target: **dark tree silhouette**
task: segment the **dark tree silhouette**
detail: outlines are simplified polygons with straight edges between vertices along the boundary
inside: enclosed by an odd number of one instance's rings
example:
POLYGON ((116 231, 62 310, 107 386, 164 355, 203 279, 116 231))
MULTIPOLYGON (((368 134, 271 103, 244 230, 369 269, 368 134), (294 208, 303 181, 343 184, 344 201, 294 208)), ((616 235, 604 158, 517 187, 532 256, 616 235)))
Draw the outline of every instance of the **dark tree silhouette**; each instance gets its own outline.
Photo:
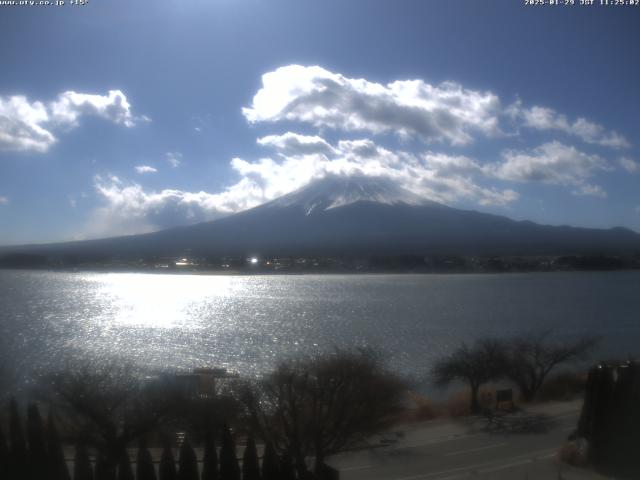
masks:
POLYGON ((562 341, 558 339, 554 339, 552 331, 545 331, 540 333, 515 338, 509 341, 508 360, 506 364, 506 374, 519 388, 522 400, 528 402, 534 400, 545 380, 551 371, 560 365, 587 358, 590 353, 598 342, 597 337, 584 337, 571 341, 562 341))
POLYGON ((262 480, 280 480, 279 460, 277 456, 274 448, 271 442, 267 442, 263 453, 262 466, 262 480))
POLYGON ((57 402, 58 408, 65 409, 67 418, 75 422, 76 426, 98 451, 103 454, 105 462, 115 469, 123 450, 127 445, 173 418, 176 407, 184 398, 172 385, 156 382, 143 382, 138 374, 129 367, 109 366, 99 368, 88 368, 60 373, 49 378, 48 385, 53 392, 53 400, 57 402))
POLYGON ((180 448, 179 461, 179 474, 178 476, 179 480, 198 480, 198 466, 196 454, 190 443, 188 438, 185 438, 180 448))
POLYGON ((218 385, 215 396, 206 395, 186 398, 177 406, 177 412, 179 416, 179 421, 183 423, 185 431, 190 432, 193 439, 204 439, 210 431, 219 431, 226 424, 234 424, 242 410, 242 406, 237 400, 231 384, 218 385))
POLYGON ((4 434, 2 433, 2 429, 0 429, 0 478, 9 478, 9 450, 4 434))
POLYGON ((176 480, 178 479, 175 461, 171 446, 167 443, 164 448, 161 457, 159 468, 159 480, 176 480))
POLYGON ((226 425, 222 431, 222 438, 220 454, 220 480, 240 480, 241 476, 240 473, 240 469, 237 458, 235 444, 230 429, 226 425))
POLYGON ((258 456, 256 446, 253 437, 249 436, 243 455, 242 470, 242 480, 260 480, 260 472, 258 456))
POLYGON ((49 479, 54 480, 70 480, 70 476, 68 470, 64 455, 63 447, 51 412, 49 412, 47 423, 48 424, 47 433, 47 445, 49 464, 49 479))
MULTIPOLYGON (((288 452, 285 452, 282 457, 280 464, 280 480, 296 480, 295 470, 293 464, 291 456, 288 452)), ((306 472, 304 475, 306 476, 306 472)))
POLYGON ((104 454, 99 453, 96 459, 95 470, 95 480, 116 480, 116 469, 115 465, 107 460, 104 454))
POLYGON ((81 442, 76 445, 75 449, 74 470, 74 480, 92 480, 94 479, 92 466, 86 446, 81 442))
POLYGON ((9 464, 10 478, 29 478, 30 471, 28 470, 29 464, 27 460, 28 456, 25 439, 17 402, 11 398, 9 407, 10 411, 9 428, 10 450, 10 459, 9 464))
POLYGON ((449 356, 436 361, 432 369, 432 373, 436 386, 444 387, 457 380, 467 383, 470 387, 471 399, 470 408, 472 413, 477 413, 481 410, 478 398, 479 389, 482 385, 490 381, 496 380, 504 376, 504 371, 507 360, 507 350, 505 344, 499 340, 493 339, 478 340, 471 348, 464 343, 449 356))
POLYGON ((27 437, 29 449, 29 460, 31 467, 31 475, 34 480, 38 480, 46 477, 48 464, 46 445, 45 438, 45 433, 41 416, 38 407, 34 404, 30 404, 27 409, 27 437))
POLYGON ((117 480, 135 480, 130 460, 127 450, 125 449, 122 453, 119 460, 118 465, 118 469, 117 480))
POLYGON ((355 352, 339 351, 319 358, 285 362, 262 381, 247 388, 241 396, 247 407, 253 430, 259 433, 262 438, 273 443, 277 451, 290 453, 298 476, 303 477, 308 473, 306 458, 314 455, 317 468, 327 456, 363 442, 367 437, 388 427, 390 416, 403 409, 407 385, 401 378, 385 369, 382 365, 379 357, 369 350, 355 352))
POLYGON ((156 475, 152 457, 149 451, 146 446, 145 440, 140 440, 137 455, 136 476, 136 480, 156 480, 156 475))
POLYGON ((205 442, 203 460, 203 466, 201 480, 218 480, 218 461, 215 443, 215 436, 210 430, 206 435, 205 442))

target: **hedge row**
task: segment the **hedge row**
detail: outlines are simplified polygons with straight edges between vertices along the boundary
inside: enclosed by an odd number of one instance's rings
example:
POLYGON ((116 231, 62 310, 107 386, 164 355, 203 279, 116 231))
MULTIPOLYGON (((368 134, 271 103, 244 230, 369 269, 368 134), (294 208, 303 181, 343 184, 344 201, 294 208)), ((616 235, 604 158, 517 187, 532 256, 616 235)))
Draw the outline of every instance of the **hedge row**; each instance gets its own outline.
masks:
POLYGON ((206 436, 203 455, 200 462, 188 438, 184 439, 179 447, 177 462, 170 444, 165 444, 158 466, 154 462, 151 454, 144 442, 140 442, 134 465, 125 448, 113 459, 98 450, 92 459, 89 453, 89 446, 81 443, 75 444, 75 455, 70 469, 65 459, 63 447, 54 420, 50 414, 44 423, 36 404, 30 404, 27 409, 26 430, 23 424, 16 401, 11 400, 9 410, 9 424, 8 441, 0 428, 0 479, 13 480, 71 480, 71 472, 74 480, 274 480, 296 480, 291 460, 287 456, 279 457, 271 445, 267 443, 260 463, 254 439, 248 437, 241 462, 238 461, 234 439, 228 427, 223 428, 220 449, 216 448, 214 436, 210 434, 206 436))

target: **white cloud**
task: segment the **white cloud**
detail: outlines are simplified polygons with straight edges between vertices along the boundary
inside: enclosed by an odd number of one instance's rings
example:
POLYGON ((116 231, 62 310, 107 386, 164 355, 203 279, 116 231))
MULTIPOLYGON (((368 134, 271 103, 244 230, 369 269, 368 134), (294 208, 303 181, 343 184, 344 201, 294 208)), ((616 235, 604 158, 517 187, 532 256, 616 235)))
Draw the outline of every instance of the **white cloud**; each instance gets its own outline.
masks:
POLYGON ((369 139, 339 141, 337 147, 331 147, 332 155, 321 154, 281 155, 280 162, 269 158, 253 162, 237 159, 233 159, 233 168, 245 178, 262 188, 264 196, 263 201, 272 199, 299 188, 313 180, 328 175, 365 175, 390 179, 400 186, 419 195, 439 202, 452 203, 465 199, 472 200, 484 205, 505 205, 517 199, 519 195, 512 190, 502 190, 480 186, 473 177, 484 173, 478 163, 468 158, 429 153, 419 156, 406 152, 393 152, 377 145, 369 139))
POLYGON ((564 131, 570 130, 570 125, 566 117, 557 113, 552 109, 538 106, 534 106, 530 108, 519 108, 515 113, 520 115, 524 126, 540 130, 557 129, 564 131))
POLYGON ((85 238, 91 238, 149 232, 180 225, 191 224, 214 219, 258 205, 264 201, 264 192, 249 180, 244 178, 234 185, 216 194, 201 191, 197 192, 190 192, 177 189, 166 189, 159 191, 145 191, 142 186, 134 182, 127 183, 114 176, 107 177, 95 176, 94 187, 104 204, 91 214, 91 220, 85 231, 85 238))
POLYGON ((429 167, 438 172, 440 176, 462 175, 479 174, 484 174, 483 166, 475 160, 465 156, 458 156, 439 153, 431 153, 423 156, 429 167))
POLYGON ((5 205, 9 203, 9 199, 5 196, 0 196, 0 205, 5 205))
POLYGON ((166 160, 172 168, 178 168, 181 164, 183 156, 182 153, 178 152, 168 152, 164 155, 166 156, 166 160))
POLYGON ((8 98, 0 97, 0 150, 9 151, 27 151, 44 152, 57 141, 53 134, 43 127, 49 120, 49 113, 42 102, 30 103, 25 96, 13 96, 8 98))
POLYGON ((156 173, 159 171, 155 168, 147 165, 138 165, 140 166, 135 166, 135 169, 138 174, 156 173))
MULTIPOLYGON (((262 158, 253 162, 238 158, 231 159, 231 167, 238 174, 239 180, 218 193, 194 192, 172 189, 157 191, 146 191, 138 183, 126 183, 115 177, 96 177, 94 185, 104 205, 95 212, 87 235, 91 237, 148 232, 168 227, 213 219, 256 206, 295 190, 314 180, 329 175, 365 175, 387 179, 416 194, 439 202, 450 203, 467 200, 484 205, 506 205, 518 199, 518 193, 513 190, 482 186, 477 179, 485 173, 479 163, 469 158, 428 152, 422 155, 416 155, 406 152, 392 152, 367 139, 340 141, 337 146, 332 146, 319 137, 314 143, 332 154, 316 153, 302 153, 288 156, 283 153, 290 145, 275 138, 261 143, 271 147, 282 148, 277 158, 262 158)), ((293 139, 295 134, 280 136, 284 139, 293 139)))
POLYGON ((461 199, 467 199, 485 205, 505 206, 519 199, 519 194, 511 189, 500 189, 493 187, 482 187, 476 179, 485 174, 484 170, 478 162, 467 157, 459 156, 450 156, 443 153, 430 153, 422 155, 426 168, 412 172, 411 175, 419 175, 416 179, 420 188, 412 188, 413 191, 423 196, 445 203, 453 203, 461 199))
POLYGON ((640 173, 640 163, 637 162, 630 158, 626 157, 619 158, 619 162, 622 168, 628 172, 632 174, 640 173))
POLYGON ((260 138, 256 141, 259 145, 273 148, 285 155, 299 155, 312 154, 316 153, 330 155, 336 152, 323 138, 316 136, 307 136, 288 132, 282 135, 272 135, 260 138))
POLYGON ((566 116, 561 114, 550 108, 545 107, 535 106, 528 108, 524 108, 519 102, 507 109, 512 116, 519 117, 524 127, 540 130, 553 130, 576 136, 585 142, 613 148, 627 148, 631 146, 626 138, 614 131, 607 131, 603 126, 580 117, 571 123, 566 116))
POLYGON ((585 184, 574 190, 572 190, 572 194, 580 196, 593 196, 601 198, 606 198, 607 194, 601 186, 588 184, 585 184))
POLYGON ((630 142, 623 136, 583 117, 571 121, 564 115, 551 108, 537 106, 525 107, 520 100, 503 109, 498 96, 492 92, 469 89, 453 82, 432 85, 422 80, 399 80, 384 85, 364 79, 355 79, 315 66, 288 65, 262 75, 262 86, 255 95, 250 106, 242 109, 243 113, 250 123, 265 122, 294 121, 307 123, 319 128, 328 128, 344 131, 366 131, 376 135, 389 133, 396 134, 402 138, 417 137, 427 142, 444 142, 454 145, 468 144, 479 136, 498 136, 502 131, 500 122, 510 117, 517 125, 531 129, 572 135, 587 143, 614 148, 630 148, 630 142))
POLYGON ((148 117, 134 118, 125 95, 120 90, 112 90, 106 95, 99 95, 87 94, 70 91, 61 93, 55 101, 47 103, 36 101, 32 102, 23 96, 0 97, 0 151, 12 151, 45 153, 57 140, 54 131, 65 131, 77 127, 81 116, 97 116, 109 121, 129 127, 133 126, 138 121, 148 121, 148 117))
POLYGON ((397 81, 384 85, 361 79, 352 79, 317 66, 308 67, 290 64, 262 76, 263 86, 254 97, 251 107, 242 109, 245 116, 251 123, 267 121, 271 122, 284 120, 306 122, 315 126, 350 131, 368 131, 375 134, 395 133, 403 137, 419 137, 428 142, 444 141, 454 144, 465 144, 471 142, 475 133, 490 135, 498 133, 499 98, 492 93, 466 89, 454 82, 446 82, 436 86, 417 80, 397 81))
POLYGON ((603 195, 600 187, 593 185, 587 185, 586 181, 600 171, 607 171, 611 169, 605 160, 597 155, 591 155, 580 151, 573 147, 554 141, 542 145, 528 152, 510 151, 503 152, 503 161, 488 165, 484 168, 487 173, 501 179, 519 182, 537 182, 549 184, 581 187, 578 191, 585 193, 603 195))
POLYGON ((346 154, 356 155, 357 157, 364 158, 371 158, 379 155, 383 152, 372 140, 366 139, 358 139, 356 140, 340 140, 338 143, 338 150, 346 154))
MULTIPOLYGON (((131 113, 130 105, 126 97, 122 91, 118 90, 110 90, 107 95, 100 95, 80 93, 73 91, 67 91, 59 94, 58 99, 50 104, 51 120, 55 123, 65 126, 77 127, 78 123, 78 118, 84 115, 97 116, 114 123, 130 127, 135 126, 135 121, 131 113)), ((146 119, 149 117, 142 117, 146 119)))

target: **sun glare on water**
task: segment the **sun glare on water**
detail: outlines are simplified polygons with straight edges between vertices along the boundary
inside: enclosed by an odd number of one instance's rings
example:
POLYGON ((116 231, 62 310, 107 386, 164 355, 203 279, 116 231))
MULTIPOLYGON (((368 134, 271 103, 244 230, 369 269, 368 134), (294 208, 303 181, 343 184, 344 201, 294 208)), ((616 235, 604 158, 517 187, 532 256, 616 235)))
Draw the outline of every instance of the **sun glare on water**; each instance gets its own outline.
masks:
POLYGON ((234 288, 229 281, 218 281, 214 278, 195 275, 179 275, 179 281, 176 281, 176 275, 155 274, 150 275, 132 274, 111 274, 98 293, 101 297, 109 299, 110 311, 105 313, 109 322, 119 325, 159 328, 170 328, 178 326, 182 328, 199 328, 197 324, 192 324, 193 311, 208 296, 212 302, 224 302, 234 288))

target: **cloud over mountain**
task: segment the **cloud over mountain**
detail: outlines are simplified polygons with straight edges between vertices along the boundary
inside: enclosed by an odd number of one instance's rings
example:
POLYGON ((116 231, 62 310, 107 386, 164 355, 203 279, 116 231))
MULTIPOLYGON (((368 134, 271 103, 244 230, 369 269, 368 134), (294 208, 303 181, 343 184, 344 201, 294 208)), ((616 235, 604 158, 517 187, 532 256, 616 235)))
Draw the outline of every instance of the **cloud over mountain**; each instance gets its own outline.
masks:
POLYGON ((218 193, 192 192, 175 189, 148 191, 136 182, 125 182, 116 177, 95 177, 94 186, 103 204, 95 213, 89 232, 89 236, 98 236, 100 232, 135 233, 157 230, 171 226, 193 223, 216 218, 253 207, 291 192, 317 179, 329 176, 364 176, 390 180, 398 186, 424 198, 446 203, 468 200, 484 205, 506 205, 518 199, 518 194, 513 189, 482 185, 479 177, 486 174, 479 163, 467 157, 428 152, 418 155, 408 152, 387 150, 368 139, 339 141, 334 147, 319 136, 306 136, 289 132, 282 136, 261 143, 276 150, 276 156, 251 162, 240 158, 234 158, 230 165, 240 179, 218 193), (286 139, 295 139, 295 145, 314 145, 327 154, 304 148, 291 155, 291 145, 286 139))
MULTIPOLYGON (((225 202, 220 196, 203 192, 187 192, 175 189, 166 189, 159 191, 145 191, 141 185, 133 182, 125 182, 114 176, 95 176, 94 187, 103 204, 93 212, 89 223, 85 229, 84 235, 90 238, 137 233, 144 233, 170 227, 189 224, 216 218, 224 212, 225 202)), ((233 211, 227 208, 226 213, 233 211)))
POLYGON ((318 136, 310 136, 302 135, 290 132, 280 135, 270 135, 258 139, 257 142, 260 145, 273 148, 284 154, 289 155, 322 154, 329 155, 334 154, 335 150, 322 138, 318 136))
MULTIPOLYGON (((629 141, 614 131, 582 117, 573 120, 551 108, 525 105, 520 100, 505 107, 496 93, 467 88, 453 81, 434 85, 418 79, 398 80, 385 84, 350 77, 316 66, 288 65, 263 74, 261 88, 256 92, 250 105, 242 110, 247 122, 263 127, 285 123, 283 130, 258 137, 256 143, 270 153, 257 159, 233 158, 228 165, 237 179, 215 193, 175 188, 150 190, 135 182, 125 182, 118 179, 97 177, 95 186, 102 203, 93 222, 105 231, 115 225, 119 234, 146 231, 212 219, 250 208, 291 192, 315 180, 329 176, 362 176, 383 179, 421 197, 443 203, 505 207, 520 199, 519 186, 526 183, 565 189, 570 194, 605 198, 608 194, 598 182, 599 175, 622 169, 635 174, 638 164, 627 157, 621 158, 615 165, 602 156, 565 143, 566 137, 572 137, 589 146, 619 149, 631 147, 629 141), (493 146, 494 154, 471 155, 469 147, 482 142, 493 146), (289 131, 290 123, 299 123, 316 130, 310 135, 289 131), (539 132, 533 145, 528 136, 533 131, 539 132), (540 144, 539 135, 552 137, 540 144)), ((77 115, 58 113, 56 118, 72 126, 80 114, 94 114, 129 127, 132 120, 126 99, 111 94, 98 102, 93 96, 62 96, 57 111, 74 108, 77 115)), ((184 156, 179 152, 166 152, 165 159, 172 168, 180 167, 184 156)), ((50 107, 32 105, 34 118, 49 113, 50 107)), ((155 167, 141 165, 135 168, 138 173, 154 173, 155 167)))
POLYGON ((362 79, 353 79, 317 66, 290 65, 265 74, 262 78, 263 86, 255 95, 251 106, 242 110, 249 123, 272 122, 284 120, 308 123, 316 127, 325 127, 347 131, 367 131, 375 134, 392 133, 405 137, 418 137, 427 142, 440 141, 452 144, 465 144, 471 142, 475 134, 491 135, 497 132, 500 103, 497 96, 491 93, 467 89, 456 83, 448 82, 435 86, 420 80, 396 81, 385 85, 362 79))
POLYGON ((437 142, 456 146, 468 144, 480 137, 494 137, 502 133, 502 123, 515 122, 515 126, 544 131, 558 132, 579 138, 586 143, 615 148, 627 148, 631 144, 625 137, 583 117, 570 122, 566 116, 550 108, 538 106, 525 106, 520 100, 504 108, 497 93, 466 88, 458 83, 449 81, 435 86, 419 79, 397 80, 385 85, 367 80, 350 78, 317 66, 288 65, 262 75, 262 86, 255 95, 250 106, 242 109, 249 123, 289 121, 302 122, 318 127, 346 131, 365 131, 375 135, 391 133, 404 138, 417 137, 428 143, 437 142))

